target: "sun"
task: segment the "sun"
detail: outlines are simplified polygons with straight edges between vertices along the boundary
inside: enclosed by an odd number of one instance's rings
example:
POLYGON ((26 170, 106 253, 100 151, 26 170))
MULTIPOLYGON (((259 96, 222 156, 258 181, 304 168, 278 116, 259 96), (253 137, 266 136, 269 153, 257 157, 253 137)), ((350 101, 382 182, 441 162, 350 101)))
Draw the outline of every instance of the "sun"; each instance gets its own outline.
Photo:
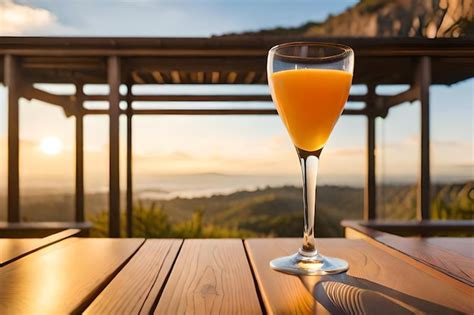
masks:
POLYGON ((40 146, 40 150, 45 154, 48 155, 55 155, 59 154, 62 150, 62 144, 61 140, 56 137, 46 137, 41 140, 40 146))

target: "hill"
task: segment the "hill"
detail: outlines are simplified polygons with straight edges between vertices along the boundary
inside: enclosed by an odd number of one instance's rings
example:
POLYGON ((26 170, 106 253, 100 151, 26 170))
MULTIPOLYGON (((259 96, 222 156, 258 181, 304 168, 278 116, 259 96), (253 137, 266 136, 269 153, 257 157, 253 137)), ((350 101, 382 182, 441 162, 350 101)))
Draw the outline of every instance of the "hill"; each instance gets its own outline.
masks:
POLYGON ((474 6, 472 0, 449 0, 442 1, 420 0, 363 0, 337 16, 329 16, 324 22, 309 22, 296 28, 279 28, 263 30, 255 32, 235 33, 227 34, 223 36, 251 36, 255 35, 266 36, 324 37, 330 36, 367 37, 426 37, 431 38, 442 37, 474 36, 474 6))
MULTIPOLYGON (((146 199, 136 200, 134 209, 135 217, 136 235, 160 237, 170 236, 179 237, 185 236, 196 237, 236 237, 244 235, 259 236, 271 235, 278 236, 301 236, 303 220, 301 188, 290 186, 270 187, 253 191, 240 191, 230 194, 196 198, 176 198, 169 200, 146 199)), ((316 234, 321 237, 342 236, 342 230, 338 224, 343 219, 362 219, 363 203, 363 188, 332 186, 320 186, 318 190, 316 221, 316 234)), ((432 219, 474 219, 474 181, 455 184, 433 184, 432 219)), ((72 221, 74 217, 73 204, 74 199, 72 195, 59 194, 22 196, 22 220, 27 221, 72 221)), ((416 208, 416 185, 386 185, 379 188, 377 201, 378 219, 414 219, 416 208)), ((108 199, 107 194, 98 193, 86 195, 87 218, 95 223, 95 236, 107 236, 107 210, 108 199)))
MULTIPOLYGON (((301 188, 289 186, 275 188, 271 187, 254 191, 242 191, 227 195, 219 195, 210 197, 185 199, 179 198, 164 201, 142 200, 142 207, 157 207, 163 210, 173 223, 179 223, 185 220, 190 220, 195 211, 202 211, 202 223, 234 230, 242 230, 260 234, 269 234, 281 236, 293 236, 301 234, 303 218, 302 209, 302 192, 301 188)), ((359 188, 332 186, 323 186, 318 188, 318 206, 316 222, 316 231, 320 236, 341 235, 342 231, 339 225, 340 220, 362 218, 363 198, 363 190, 359 188)))

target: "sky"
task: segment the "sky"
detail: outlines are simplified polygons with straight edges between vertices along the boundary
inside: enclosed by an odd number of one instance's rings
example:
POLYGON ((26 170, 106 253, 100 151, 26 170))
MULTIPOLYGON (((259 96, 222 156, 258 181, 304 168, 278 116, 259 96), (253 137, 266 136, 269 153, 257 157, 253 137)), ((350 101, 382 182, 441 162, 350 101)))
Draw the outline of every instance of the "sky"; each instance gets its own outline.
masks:
POLYGON ((293 1, 271 0, 118 0, 0 0, 3 5, 3 22, 0 20, 0 29, 4 29, 3 33, 21 35, 56 35, 87 36, 155 36, 188 37, 207 36, 229 32, 249 30, 256 30, 278 26, 296 26, 310 20, 324 20, 328 14, 337 14, 358 1, 350 0, 326 1, 297 0, 293 1))
MULTIPOLYGON (((287 27, 298 26, 309 21, 322 21, 330 14, 342 12, 357 1, 262 0, 258 1, 198 0, 179 1, 125 0, 62 0, 0 0, 0 35, 85 36, 151 36, 196 37, 282 26, 287 27)), ((241 116, 229 117, 201 116, 143 116, 134 118, 134 162, 135 182, 139 185, 168 174, 182 174, 211 173, 299 177, 299 167, 294 150, 281 121, 277 116, 241 116)), ((36 101, 22 100, 20 106, 21 169, 22 187, 73 187, 74 165, 74 118, 65 118, 60 108, 36 101)), ((431 105, 432 173, 435 181, 461 181, 473 179, 474 161, 473 139, 474 129, 474 78, 449 87, 431 86, 431 105)), ((415 102, 392 109, 387 118, 377 120, 377 175, 379 181, 394 182, 416 182, 419 163, 419 104, 415 102)), ((340 119, 324 151, 320 166, 320 183, 362 186, 364 182, 365 168, 366 121, 364 117, 345 116, 340 119)), ((106 116, 93 116, 85 119, 85 152, 86 190, 92 191, 107 186, 108 160, 108 122, 106 116)), ((6 90, 0 87, 0 186, 5 186, 6 162, 6 90)), ((134 87, 136 93, 165 92, 190 92, 207 93, 187 87, 134 87)), ((224 93, 234 91, 245 93, 268 93, 267 87, 249 87, 212 87, 212 92, 224 93)), ((38 86, 56 93, 71 93, 71 87, 63 86, 38 86)), ((395 93, 407 88, 392 86, 379 89, 378 93, 395 93)), ((121 149, 125 146, 125 120, 121 120, 121 149)), ((88 86, 88 91, 94 93, 107 93, 102 86, 88 86)), ((261 104, 256 103, 237 106, 274 106, 270 103, 261 104)), ((362 93, 365 87, 354 87, 353 93, 362 93)), ((199 103, 205 106, 227 106, 223 104, 213 105, 199 103)), ((100 104, 87 104, 87 106, 103 106, 100 104)), ((122 150, 122 161, 126 153, 122 150)))

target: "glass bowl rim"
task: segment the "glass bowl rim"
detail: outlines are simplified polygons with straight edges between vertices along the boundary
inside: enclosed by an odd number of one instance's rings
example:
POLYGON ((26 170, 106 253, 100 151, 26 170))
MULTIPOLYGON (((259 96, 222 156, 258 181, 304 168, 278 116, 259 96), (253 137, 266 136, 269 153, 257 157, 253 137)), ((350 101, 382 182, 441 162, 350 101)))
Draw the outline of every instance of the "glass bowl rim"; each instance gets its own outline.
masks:
POLYGON ((326 62, 344 59, 354 54, 353 49, 349 46, 337 43, 325 42, 312 42, 299 41, 295 42, 289 42, 273 46, 269 51, 268 54, 272 54, 283 58, 289 60, 300 60, 320 62, 326 62), (292 47, 293 46, 311 46, 331 48, 335 48, 341 50, 339 53, 327 56, 321 57, 304 57, 292 55, 283 54, 276 52, 282 48, 292 47))

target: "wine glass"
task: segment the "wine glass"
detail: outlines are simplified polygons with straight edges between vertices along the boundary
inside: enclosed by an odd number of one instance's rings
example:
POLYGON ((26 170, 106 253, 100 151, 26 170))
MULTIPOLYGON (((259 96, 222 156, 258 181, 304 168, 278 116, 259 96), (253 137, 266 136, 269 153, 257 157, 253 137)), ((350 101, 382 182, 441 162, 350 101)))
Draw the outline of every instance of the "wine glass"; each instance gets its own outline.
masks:
POLYGON ((314 229, 316 198, 316 187, 319 158, 333 128, 341 114, 348 98, 351 85, 354 62, 354 54, 351 48, 340 44, 308 42, 296 42, 275 46, 268 52, 267 70, 268 80, 273 101, 282 120, 295 146, 300 162, 303 180, 304 222, 304 234, 303 245, 294 255, 277 258, 271 261, 270 265, 273 269, 291 274, 306 275, 322 275, 342 272, 347 270, 349 266, 347 262, 341 259, 323 256, 316 250, 314 235, 314 229))

